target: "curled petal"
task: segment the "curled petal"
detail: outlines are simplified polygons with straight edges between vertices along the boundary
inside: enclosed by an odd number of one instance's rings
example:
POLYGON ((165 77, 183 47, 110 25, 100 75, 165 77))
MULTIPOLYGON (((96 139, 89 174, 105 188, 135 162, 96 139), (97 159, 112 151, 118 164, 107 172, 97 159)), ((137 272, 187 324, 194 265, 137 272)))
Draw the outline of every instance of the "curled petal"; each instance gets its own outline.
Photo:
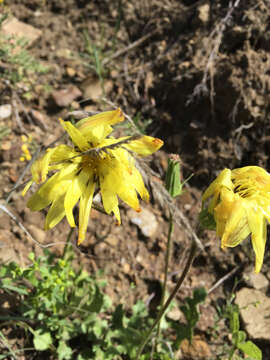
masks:
POLYGON ((148 136, 144 136, 136 140, 134 140, 127 144, 123 145, 125 148, 141 156, 146 156, 150 155, 159 149, 163 146, 163 141, 157 138, 152 137, 148 136))

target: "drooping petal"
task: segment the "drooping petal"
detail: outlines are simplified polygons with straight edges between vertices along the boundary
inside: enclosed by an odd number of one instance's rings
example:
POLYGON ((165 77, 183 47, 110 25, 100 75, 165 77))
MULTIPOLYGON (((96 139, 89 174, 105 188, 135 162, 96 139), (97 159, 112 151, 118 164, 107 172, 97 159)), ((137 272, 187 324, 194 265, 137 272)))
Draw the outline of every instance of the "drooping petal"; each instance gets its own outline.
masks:
POLYGON ((70 164, 62 169, 61 171, 55 174, 43 184, 37 192, 33 194, 31 198, 28 200, 27 205, 32 211, 38 211, 46 207, 58 197, 65 193, 76 173, 77 169, 76 164, 70 164))
POLYGON ((89 150, 89 144, 85 137, 82 134, 76 127, 71 124, 71 122, 66 122, 61 119, 60 118, 60 122, 63 127, 68 133, 72 141, 81 151, 86 151, 88 148, 89 150))
POLYGON ((144 184, 144 182, 142 176, 135 166, 134 166, 132 170, 131 178, 130 182, 131 181, 134 187, 139 194, 142 199, 143 200, 147 202, 149 201, 149 194, 144 184))
POLYGON ((65 215, 64 202, 64 194, 54 200, 50 208, 46 217, 45 226, 45 230, 51 229, 61 221, 65 215))
POLYGON ((231 212, 226 224, 223 235, 221 241, 221 248, 230 247, 235 247, 240 243, 250 234, 250 230, 247 217, 247 212, 250 211, 249 204, 244 201, 245 200, 241 199, 235 200, 231 208, 231 212))
POLYGON ((46 197, 52 200, 56 197, 58 197, 60 192, 61 194, 66 191, 69 184, 74 178, 75 177, 78 170, 77 165, 78 164, 66 164, 68 165, 63 165, 62 170, 55 174, 44 184, 41 187, 38 191, 41 196, 45 198, 46 197))
POLYGON ((105 211, 109 214, 113 213, 115 216, 119 225, 120 225, 121 221, 119 208, 118 205, 118 199, 116 193, 111 190, 107 189, 104 187, 104 183, 102 181, 100 185, 101 189, 101 193, 103 206, 105 211))
POLYGON ((83 192, 80 200, 79 217, 79 224, 78 245, 85 239, 89 218, 90 213, 92 204, 93 196, 95 188, 95 184, 93 181, 93 179, 89 179, 89 182, 84 193, 83 192))
POLYGON ((252 212, 251 210, 248 215, 248 222, 251 232, 252 236, 251 234, 252 245, 256 256, 255 271, 256 273, 260 272, 263 262, 267 233, 267 228, 266 230, 267 225, 262 213, 260 211, 256 206, 254 203, 254 207, 252 212))
POLYGON ((86 190, 86 185, 90 175, 91 178, 93 176, 92 175, 85 171, 81 171, 79 175, 76 176, 68 188, 65 196, 64 205, 66 216, 69 223, 71 227, 75 227, 76 225, 74 219, 73 213, 73 209, 76 204, 81 196, 86 190))
POLYGON ((142 137, 136 140, 134 140, 127 144, 124 144, 123 147, 141 156, 146 156, 150 155, 156 151, 162 146, 163 146, 163 141, 157 138, 156 138, 149 136, 142 136, 142 137))

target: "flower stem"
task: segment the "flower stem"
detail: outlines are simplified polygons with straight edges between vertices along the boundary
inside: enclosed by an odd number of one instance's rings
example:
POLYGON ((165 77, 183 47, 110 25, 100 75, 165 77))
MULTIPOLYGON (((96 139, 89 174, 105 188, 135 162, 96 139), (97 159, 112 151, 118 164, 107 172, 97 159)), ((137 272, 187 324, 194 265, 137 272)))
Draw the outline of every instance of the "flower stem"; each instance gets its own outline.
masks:
POLYGON ((191 247, 189 256, 184 269, 173 291, 162 308, 161 309, 157 318, 149 330, 144 337, 144 338, 139 347, 139 349, 136 356, 136 360, 139 360, 141 354, 150 337, 152 332, 154 329, 158 324, 169 306, 176 295, 186 277, 194 259, 196 252, 197 246, 195 242, 196 241, 193 241, 191 247))
MULTIPOLYGON (((160 305, 161 310, 163 306, 165 301, 166 292, 168 277, 168 272, 170 259, 171 253, 171 240, 174 228, 173 216, 171 212, 170 211, 169 226, 169 227, 167 239, 167 243, 165 259, 164 281, 163 283, 161 300, 160 305)), ((156 342, 155 347, 157 347, 158 339, 159 341, 160 331, 160 320, 157 327, 156 342)))

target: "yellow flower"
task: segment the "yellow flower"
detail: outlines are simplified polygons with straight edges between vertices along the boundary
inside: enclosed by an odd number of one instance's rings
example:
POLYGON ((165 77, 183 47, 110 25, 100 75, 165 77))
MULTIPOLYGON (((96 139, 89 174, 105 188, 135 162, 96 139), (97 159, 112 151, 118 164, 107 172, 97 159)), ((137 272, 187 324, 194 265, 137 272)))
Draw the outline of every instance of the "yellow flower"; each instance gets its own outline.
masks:
POLYGON ((121 109, 105 112, 80 120, 75 126, 68 122, 60 121, 62 126, 68 133, 74 146, 60 145, 48 150, 44 156, 33 164, 31 169, 32 179, 26 186, 23 192, 23 196, 34 181, 38 184, 44 183, 39 189, 28 201, 27 206, 33 211, 38 211, 50 205, 45 224, 45 229, 52 229, 65 215, 71 227, 76 227, 73 212, 74 207, 79 201, 79 226, 78 245, 85 239, 85 237, 94 193, 100 190, 104 209, 109 214, 113 213, 120 225, 120 214, 118 204, 118 197, 134 209, 140 212, 140 207, 137 192, 143 200, 148 200, 149 196, 140 173, 135 166, 135 160, 131 154, 133 152, 141 156, 145 156, 151 154, 160 148, 163 144, 161 140, 148 136, 123 137, 118 139, 108 136, 113 130, 111 126, 124 120, 121 109), (46 181, 47 175, 50 170, 56 172, 46 181))
POLYGON ((232 170, 224 169, 212 183, 204 193, 202 199, 204 208, 205 201, 209 198, 211 199, 208 205, 208 212, 213 215, 216 223, 216 230, 217 234, 221 239, 221 247, 235 247, 251 234, 252 245, 256 256, 255 272, 259 272, 262 268, 267 232, 267 221, 270 222, 270 174, 260 167, 254 166, 249 166, 232 170))

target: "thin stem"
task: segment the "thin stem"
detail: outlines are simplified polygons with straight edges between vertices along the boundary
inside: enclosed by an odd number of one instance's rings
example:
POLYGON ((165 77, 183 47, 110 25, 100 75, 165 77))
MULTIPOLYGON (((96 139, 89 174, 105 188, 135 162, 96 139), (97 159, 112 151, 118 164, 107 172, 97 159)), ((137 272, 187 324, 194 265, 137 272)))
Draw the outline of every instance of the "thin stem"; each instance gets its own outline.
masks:
MULTIPOLYGON (((174 224, 173 217, 172 213, 170 211, 169 226, 169 227, 167 239, 167 244, 165 257, 165 261, 164 280, 162 290, 162 294, 161 298, 160 307, 161 309, 163 306, 165 301, 166 291, 168 279, 168 272, 170 260, 171 252, 171 240, 174 228, 174 224)), ((157 347, 158 340, 160 335, 160 323, 159 321, 157 329, 156 342, 155 347, 157 347)))
POLYGON ((179 279, 173 291, 160 311, 160 312, 157 318, 145 336, 139 347, 138 354, 137 352, 136 360, 139 360, 141 354, 150 337, 152 332, 159 322, 169 306, 176 295, 186 277, 194 259, 197 247, 196 243, 193 240, 191 247, 189 256, 187 262, 179 279))

